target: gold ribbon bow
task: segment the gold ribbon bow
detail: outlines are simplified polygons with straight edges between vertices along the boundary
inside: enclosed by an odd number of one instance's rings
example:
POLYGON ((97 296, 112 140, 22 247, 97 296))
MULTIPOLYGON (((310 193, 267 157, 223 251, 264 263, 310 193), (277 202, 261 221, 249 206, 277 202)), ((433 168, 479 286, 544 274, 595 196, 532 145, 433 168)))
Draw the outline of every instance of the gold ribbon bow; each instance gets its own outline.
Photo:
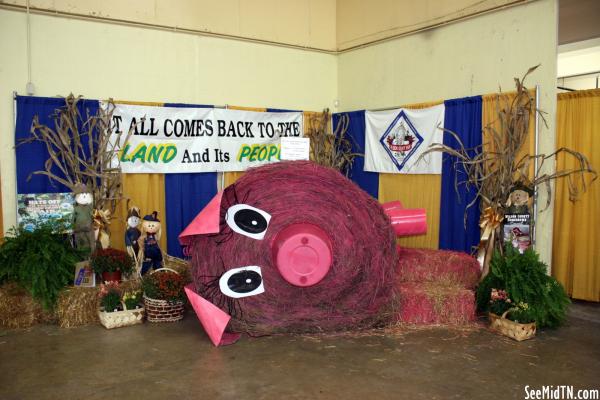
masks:
POLYGON ((492 207, 487 207, 481 215, 479 225, 482 230, 482 233, 478 249, 477 259, 482 269, 482 279, 489 273, 489 264, 493 251, 493 247, 495 239, 495 234, 497 229, 501 224, 504 218, 501 214, 497 213, 492 207))

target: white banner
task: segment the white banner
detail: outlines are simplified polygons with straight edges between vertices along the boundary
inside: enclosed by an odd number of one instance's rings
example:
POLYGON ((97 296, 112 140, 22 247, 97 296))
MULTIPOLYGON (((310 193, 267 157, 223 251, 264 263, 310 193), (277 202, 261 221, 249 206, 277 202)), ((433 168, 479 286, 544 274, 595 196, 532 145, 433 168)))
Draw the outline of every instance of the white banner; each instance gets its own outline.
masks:
POLYGON ((442 158, 441 153, 434 153, 430 154, 417 163, 420 156, 432 143, 442 143, 443 137, 443 132, 440 128, 444 126, 444 104, 422 109, 399 109, 383 111, 365 111, 365 118, 366 128, 365 139, 366 145, 364 171, 387 173, 422 174, 441 174, 442 158))
POLYGON ((302 112, 259 112, 206 108, 178 108, 117 104, 113 114, 114 131, 123 132, 123 140, 128 130, 132 131, 129 141, 121 144, 120 160, 123 173, 172 173, 234 171, 242 171, 251 167, 280 160, 280 137, 303 137, 303 123, 302 112))

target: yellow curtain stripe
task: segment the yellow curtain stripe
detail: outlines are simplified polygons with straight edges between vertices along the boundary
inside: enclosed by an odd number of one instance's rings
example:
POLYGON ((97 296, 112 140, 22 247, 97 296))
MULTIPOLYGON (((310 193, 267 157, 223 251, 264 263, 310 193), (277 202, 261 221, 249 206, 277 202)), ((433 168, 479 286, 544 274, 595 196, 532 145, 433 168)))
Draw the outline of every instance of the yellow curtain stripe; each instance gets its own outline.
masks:
MULTIPOLYGON (((600 184, 596 182, 590 186, 588 191, 575 203, 569 201, 568 182, 563 179, 556 181, 554 220, 552 273, 573 298, 591 301, 600 301, 600 247, 597 240, 600 236, 600 184)), ((598 171, 600 167, 600 89, 558 94, 556 136, 556 148, 567 147, 583 153, 598 171)), ((573 158, 559 157, 557 161, 557 169, 565 169, 576 168, 573 158)))
MULTIPOLYGON (((487 133, 485 128, 489 127, 498 131, 500 127, 498 116, 499 109, 509 107, 516 95, 516 92, 490 94, 482 96, 482 127, 484 128, 483 139, 483 144, 486 151, 493 150, 491 141, 489 139, 489 133, 487 133)), ((518 154, 516 159, 518 160, 527 154, 533 155, 535 152, 535 116, 532 114, 529 124, 528 136, 526 143, 518 154)), ((531 163, 529 170, 530 177, 533 177, 535 164, 531 163)), ((530 91, 531 96, 535 96, 535 91, 530 91)))
MULTIPOLYGON (((145 215, 150 214, 154 211, 158 211, 162 227, 162 236, 159 242, 162 251, 167 252, 167 241, 166 228, 168 221, 166 221, 165 188, 165 178, 164 174, 123 174, 122 186, 125 200, 119 203, 110 227, 111 237, 111 246, 120 249, 124 249, 124 235, 126 228, 127 208, 133 206, 138 206, 142 213, 141 218, 145 215)), ((138 105, 162 107, 165 103, 157 102, 115 101, 116 104, 138 105)), ((171 238, 171 240, 177 240, 177 238, 171 238)))
MULTIPOLYGON (((398 239, 398 244, 404 247, 411 247, 438 249, 441 187, 441 175, 425 174, 414 175, 410 174, 391 174, 381 173, 379 176, 379 201, 382 203, 399 199, 406 208, 425 208, 427 213, 427 218, 428 232, 424 235, 407 237, 398 239)), ((444 103, 442 101, 435 101, 404 106, 404 108, 418 109, 430 107, 444 103)))
MULTIPOLYGON (((123 189, 124 197, 129 200, 129 208, 134 205, 139 207, 143 216, 158 211, 162 227, 162 236, 159 242, 162 252, 167 252, 167 244, 166 229, 168 221, 166 219, 165 192, 165 174, 123 174, 123 189)), ((111 224, 111 246, 115 248, 124 249, 124 233, 126 229, 126 221, 128 201, 124 200, 119 205, 115 214, 115 218, 111 224)), ((169 240, 178 240, 176 237, 169 240)))

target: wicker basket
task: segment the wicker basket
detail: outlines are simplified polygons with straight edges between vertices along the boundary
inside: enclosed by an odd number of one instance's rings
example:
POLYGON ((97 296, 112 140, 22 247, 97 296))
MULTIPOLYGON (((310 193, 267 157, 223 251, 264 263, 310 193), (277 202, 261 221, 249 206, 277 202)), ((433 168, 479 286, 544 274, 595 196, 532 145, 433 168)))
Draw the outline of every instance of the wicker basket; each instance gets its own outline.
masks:
POLYGON ((536 332, 536 322, 523 324, 507 319, 506 316, 511 310, 507 310, 500 316, 489 312, 490 325, 490 329, 494 331, 518 341, 521 341, 529 339, 535 336, 536 332))
MULTIPOLYGON (((171 302, 169 301, 150 298, 144 294, 143 298, 146 311, 147 320, 150 322, 173 322, 181 320, 184 315, 184 302, 182 301, 171 302)), ((170 271, 179 274, 177 271, 169 268, 161 268, 152 272, 152 274, 161 271, 170 271)))
POLYGON ((124 310, 122 311, 107 312, 105 311, 98 311, 98 314, 101 324, 108 329, 110 329, 138 324, 140 324, 143 322, 144 312, 144 307, 138 308, 132 310, 128 310, 125 304, 122 303, 124 310))

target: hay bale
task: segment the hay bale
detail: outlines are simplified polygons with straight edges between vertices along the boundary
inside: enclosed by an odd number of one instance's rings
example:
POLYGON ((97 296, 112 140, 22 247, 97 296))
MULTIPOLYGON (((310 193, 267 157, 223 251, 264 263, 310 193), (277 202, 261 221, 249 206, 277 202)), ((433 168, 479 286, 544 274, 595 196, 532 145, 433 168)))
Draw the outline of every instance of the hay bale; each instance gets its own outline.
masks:
POLYGON ((28 291, 13 283, 6 283, 0 287, 0 325, 9 328, 27 328, 37 323, 52 320, 52 314, 44 310, 42 306, 38 301, 34 300, 28 291))
MULTIPOLYGON (((57 303, 56 311, 59 327, 68 328, 85 325, 99 323, 98 313, 99 305, 98 296, 99 286, 90 288, 84 287, 68 287, 61 291, 57 303)), ((141 288, 140 280, 134 279, 133 280, 125 281, 119 284, 123 291, 136 290, 141 288)))
POLYGON ((395 236, 388 219, 378 202, 337 171, 309 162, 297 161, 270 164, 250 170, 234 184, 225 189, 221 203, 221 231, 218 236, 200 235, 189 238, 187 251, 192 257, 192 277, 198 292, 212 302, 220 306, 233 317, 231 324, 234 330, 247 332, 252 335, 279 333, 298 333, 349 330, 371 327, 386 321, 393 298, 397 253, 395 247, 395 236), (327 234, 332 244, 333 262, 328 274, 314 286, 302 287, 293 285, 284 280, 273 260, 273 243, 278 233, 292 224, 314 224, 327 234), (235 300, 232 308, 219 290, 214 288, 214 281, 230 268, 253 265, 261 266, 265 293, 235 300), (228 235, 224 218, 229 206, 242 202, 265 211, 272 216, 264 240, 255 240, 233 232, 228 235))
POLYGON ((399 248, 398 278, 400 282, 433 282, 459 285, 464 288, 472 289, 476 287, 479 281, 481 273, 479 264, 475 258, 465 253, 445 250, 399 248))
MULTIPOLYGON (((98 297, 99 287, 67 287, 60 292, 54 313, 44 310, 40 303, 34 300, 28 292, 17 285, 11 283, 0 286, 0 325, 9 328, 26 328, 38 323, 57 323, 61 327, 68 328, 90 324, 99 323, 98 314, 98 297)), ((121 288, 125 291, 141 289, 141 282, 135 279, 121 282, 121 288)), ((185 274, 186 268, 182 262, 174 267, 185 274)))
POLYGON ((95 323, 99 323, 97 312, 98 310, 98 287, 70 287, 61 291, 59 295, 56 308, 58 319, 58 323, 60 327, 67 328, 95 323))
POLYGON ((400 311, 397 317, 398 321, 411 324, 426 324, 463 325, 476 320, 475 296, 473 291, 454 284, 430 282, 421 283, 406 282, 399 284, 399 303, 400 311))

